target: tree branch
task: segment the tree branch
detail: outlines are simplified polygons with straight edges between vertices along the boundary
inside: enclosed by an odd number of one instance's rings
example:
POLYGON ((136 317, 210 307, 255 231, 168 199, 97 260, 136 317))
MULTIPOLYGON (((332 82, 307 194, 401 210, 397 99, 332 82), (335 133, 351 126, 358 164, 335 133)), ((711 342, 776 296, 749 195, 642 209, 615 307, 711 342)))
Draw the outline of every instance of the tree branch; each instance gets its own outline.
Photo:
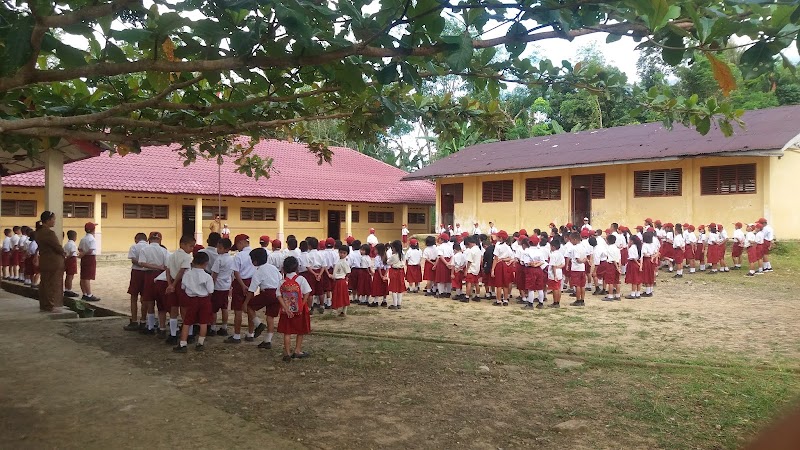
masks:
POLYGON ((130 5, 135 4, 142 5, 141 0, 115 0, 108 3, 84 7, 76 11, 57 15, 41 17, 40 23, 47 28, 61 28, 81 22, 94 20, 106 16, 110 16, 121 10, 126 8, 130 5))

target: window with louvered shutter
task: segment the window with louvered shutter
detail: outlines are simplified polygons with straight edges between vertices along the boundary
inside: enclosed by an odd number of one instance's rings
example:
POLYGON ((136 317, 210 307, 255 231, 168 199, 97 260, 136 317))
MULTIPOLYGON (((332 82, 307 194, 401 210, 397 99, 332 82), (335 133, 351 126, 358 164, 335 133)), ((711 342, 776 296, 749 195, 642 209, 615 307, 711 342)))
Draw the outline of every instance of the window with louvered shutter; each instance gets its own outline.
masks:
MULTIPOLYGON (((354 223, 358 223, 360 218, 360 216, 359 211, 351 211, 351 222, 354 223)), ((338 211, 340 219, 342 223, 346 222, 346 211, 338 211)))
POLYGON ((203 220, 214 220, 217 214, 219 214, 222 220, 227 220, 228 212, 228 207, 208 206, 203 206, 202 211, 203 220))
POLYGON ((320 222, 320 210, 316 209, 288 209, 288 221, 293 222, 320 222))
POLYGON ((561 200, 561 177, 544 177, 542 178, 532 178, 526 179, 525 194, 525 201, 548 200, 561 200))
POLYGON ((495 202, 513 202, 513 180, 502 180, 500 181, 486 181, 482 183, 482 200, 484 203, 495 202))
POLYGON ((449 195, 453 197, 453 203, 463 203, 463 183, 453 183, 451 184, 441 184, 441 191, 442 195, 449 195))
MULTIPOLYGON (((90 202, 63 202, 63 218, 94 218, 94 203, 90 202)), ((101 203, 101 218, 107 218, 107 203, 101 203)))
POLYGON ((593 174, 589 175, 580 175, 572 177, 572 184, 573 188, 582 187, 590 191, 590 195, 592 199, 601 199, 605 198, 605 174, 593 174))
POLYGON ((408 220, 409 224, 425 224, 426 222, 426 214, 424 213, 408 213, 408 220))
POLYGON ((123 218, 130 219, 169 219, 169 205, 138 204, 123 204, 123 218))
POLYGON ((744 164, 740 165, 712 166, 701 168, 701 195, 720 195, 756 193, 756 164, 744 164))
POLYGON ((37 202, 29 200, 2 200, 0 208, 0 213, 2 216, 21 217, 35 217, 37 210, 37 202))
POLYGON ((240 210, 240 219, 244 221, 276 221, 277 208, 264 208, 242 207, 240 210))
POLYGON ((667 169, 640 171, 634 171, 634 197, 641 197, 682 196, 682 169, 677 169, 667 169))
POLYGON ((384 211, 369 211, 368 214, 368 223, 394 223, 394 212, 384 211))

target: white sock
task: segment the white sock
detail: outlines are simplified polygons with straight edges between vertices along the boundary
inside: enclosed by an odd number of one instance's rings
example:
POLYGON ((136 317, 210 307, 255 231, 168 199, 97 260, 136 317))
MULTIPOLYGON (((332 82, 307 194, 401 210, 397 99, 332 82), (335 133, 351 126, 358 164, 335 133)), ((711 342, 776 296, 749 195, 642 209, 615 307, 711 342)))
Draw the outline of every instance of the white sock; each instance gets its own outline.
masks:
POLYGON ((257 327, 262 323, 259 317, 257 315, 253 320, 254 324, 254 327, 257 327))
POLYGON ((683 269, 679 269, 681 270, 677 270, 677 274, 679 275, 683 275, 683 269))
POLYGON ((189 336, 191 336, 193 335, 194 327, 193 325, 188 325, 188 330, 189 336))
POLYGON ((695 268, 691 267, 693 268, 690 268, 690 273, 695 273, 695 268))
POLYGON ((197 343, 199 345, 203 345, 205 340, 205 337, 201 336, 199 338, 198 336, 197 343))
POLYGON ((249 333, 248 331, 247 336, 251 338, 255 337, 254 336, 254 333, 249 333))
POLYGON ((398 294, 393 292, 391 295, 392 295, 393 303, 394 306, 397 306, 398 302, 397 300, 397 296, 398 294))
POLYGON ((170 336, 177 336, 178 327, 177 323, 177 319, 170 318, 169 321, 170 336))
POLYGON ((218 328, 217 325, 211 325, 211 330, 213 331, 217 331, 218 328))
POLYGON ((227 330, 228 326, 228 324, 227 323, 223 323, 221 326, 221 329, 226 330, 227 330))
POLYGON ((267 334, 266 332, 266 338, 265 336, 264 342, 271 343, 274 333, 268 332, 267 334))
POLYGON ((146 319, 147 329, 150 330, 154 328, 155 326, 155 314, 148 313, 146 317, 146 319))
POLYGON ((397 305, 400 306, 401 306, 402 302, 403 293, 398 293, 397 296, 398 296, 397 301, 397 305))
POLYGON ((753 270, 749 270, 750 275, 751 274, 755 274, 755 271, 753 270))
POLYGON ((526 301, 531 304, 533 304, 535 301, 534 291, 529 291, 527 295, 526 301))
POLYGON ((543 290, 538 290, 537 293, 538 293, 538 297, 539 303, 544 303, 545 293, 545 291, 543 290))
POLYGON ((187 341, 180 341, 180 347, 185 347, 189 344, 188 343, 187 341))
POLYGON ((241 339, 241 335, 239 334, 234 334, 233 337, 235 339, 241 339))

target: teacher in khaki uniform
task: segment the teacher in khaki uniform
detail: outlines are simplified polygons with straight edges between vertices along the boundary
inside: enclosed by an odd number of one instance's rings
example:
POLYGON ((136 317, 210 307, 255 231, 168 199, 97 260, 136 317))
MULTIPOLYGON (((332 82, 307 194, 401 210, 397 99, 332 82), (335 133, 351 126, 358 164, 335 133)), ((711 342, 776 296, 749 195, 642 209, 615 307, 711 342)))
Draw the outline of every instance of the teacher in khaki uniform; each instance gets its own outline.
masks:
POLYGON ((36 231, 36 240, 39 246, 41 279, 39 289, 40 310, 50 312, 63 306, 63 281, 65 269, 65 256, 60 240, 52 229, 55 225, 56 216, 52 211, 46 211, 41 214, 42 227, 36 231))

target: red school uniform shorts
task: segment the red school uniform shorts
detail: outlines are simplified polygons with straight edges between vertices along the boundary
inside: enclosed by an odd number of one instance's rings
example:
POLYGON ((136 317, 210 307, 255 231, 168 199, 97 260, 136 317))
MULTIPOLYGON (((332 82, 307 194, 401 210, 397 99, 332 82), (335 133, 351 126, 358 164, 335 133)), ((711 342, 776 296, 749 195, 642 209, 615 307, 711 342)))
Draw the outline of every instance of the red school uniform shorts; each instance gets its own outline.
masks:
POLYGON ((278 317, 281 308, 276 293, 276 289, 265 289, 251 299, 248 305, 248 308, 254 311, 258 311, 263 308, 266 308, 266 315, 270 317, 278 317))
MULTIPOLYGON (((231 303, 231 310, 236 311, 242 311, 243 306, 246 296, 246 288, 244 291, 236 279, 234 279, 232 284, 231 303)), ((242 280, 247 288, 249 288, 252 279, 244 279, 242 280)))
POLYGON ((73 275, 73 276, 78 274, 78 264, 76 256, 65 257, 65 274, 68 275, 73 275))
POLYGON ((2 267, 9 267, 11 264, 11 251, 3 251, 2 253, 2 257, 1 261, 2 267))
MULTIPOLYGON (((151 300, 149 301, 154 301, 159 312, 169 312, 172 307, 177 307, 178 305, 175 291, 171 293, 166 293, 166 291, 168 284, 166 280, 156 280, 148 290, 146 287, 145 291, 151 300)), ((142 296, 142 302, 146 301, 144 292, 142 296)))
POLYGON ((228 309, 230 294, 231 292, 229 288, 228 290, 215 290, 212 294, 211 298, 212 304, 212 313, 215 314, 219 311, 228 309))
POLYGON ((129 287, 127 293, 131 295, 141 295, 144 291, 144 276, 146 271, 141 270, 131 269, 129 287))
POLYGON ((585 271, 570 271, 570 284, 577 288, 581 287, 585 287, 587 278, 585 271))
POLYGON ((80 265, 80 280, 95 280, 96 274, 96 255, 86 255, 81 258, 80 265))
POLYGON ((183 325, 206 324, 211 323, 213 318, 211 301, 210 296, 198 297, 187 297, 185 316, 183 316, 183 325))

